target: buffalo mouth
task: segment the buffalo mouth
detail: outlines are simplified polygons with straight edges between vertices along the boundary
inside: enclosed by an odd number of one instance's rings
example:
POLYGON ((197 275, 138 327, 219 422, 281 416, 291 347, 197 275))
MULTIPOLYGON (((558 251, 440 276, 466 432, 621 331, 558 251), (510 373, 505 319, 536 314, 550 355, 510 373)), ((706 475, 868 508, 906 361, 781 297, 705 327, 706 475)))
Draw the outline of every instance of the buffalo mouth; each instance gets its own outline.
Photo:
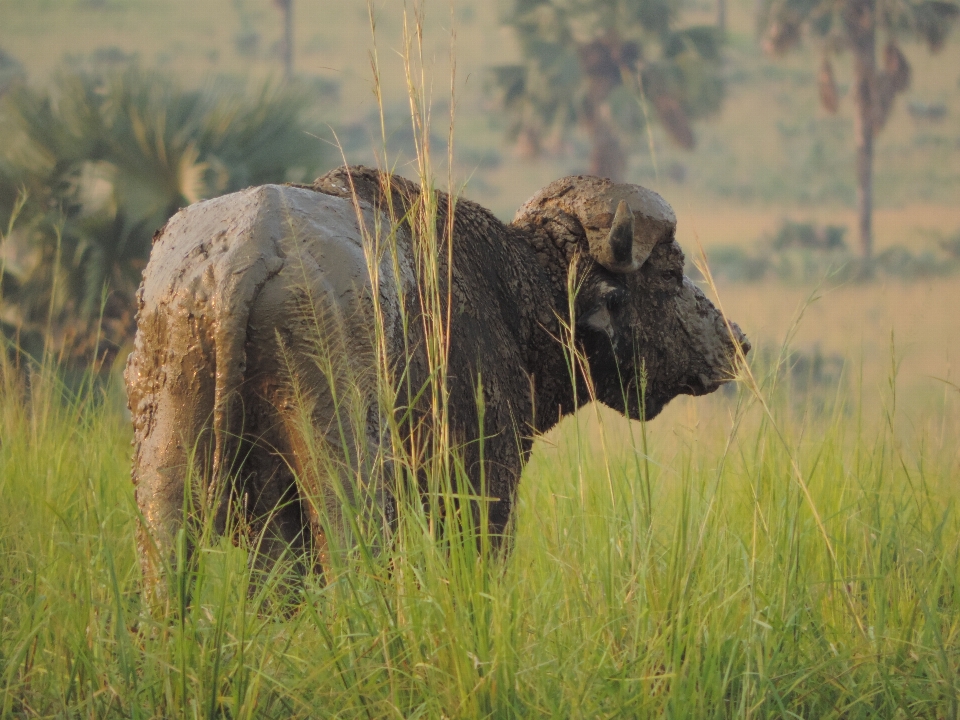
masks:
POLYGON ((685 384, 681 388, 680 393, 693 396, 703 396, 714 392, 723 385, 736 379, 733 375, 721 378, 708 378, 702 375, 695 378, 689 378, 685 384))
POLYGON ((723 383, 715 383, 705 384, 698 383, 685 385, 681 391, 681 394, 696 396, 702 396, 716 391, 723 383))
MULTIPOLYGON (((736 380, 737 368, 741 361, 741 357, 736 352, 732 345, 729 349, 729 356, 730 365, 717 376, 712 377, 703 373, 687 378, 679 393, 694 396, 706 395, 714 392, 723 385, 736 380)), ((736 323, 731 323, 731 327, 741 351, 743 359, 751 351, 752 346, 749 340, 736 323)))

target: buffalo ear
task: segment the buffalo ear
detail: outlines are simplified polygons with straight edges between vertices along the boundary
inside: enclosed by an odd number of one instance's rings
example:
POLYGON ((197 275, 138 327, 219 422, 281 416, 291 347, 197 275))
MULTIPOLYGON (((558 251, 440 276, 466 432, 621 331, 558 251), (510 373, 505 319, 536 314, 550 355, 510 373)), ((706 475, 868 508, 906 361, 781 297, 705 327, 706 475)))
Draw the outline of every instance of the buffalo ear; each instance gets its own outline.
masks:
POLYGON ((622 308, 627 299, 627 291, 623 288, 601 283, 598 295, 593 303, 578 319, 578 326, 587 328, 591 330, 605 333, 611 340, 615 337, 614 319, 620 308, 622 308))
POLYGON ((602 332, 612 339, 614 335, 613 322, 611 311, 605 304, 602 303, 595 306, 580 319, 578 323, 578 327, 585 327, 598 332, 602 332))

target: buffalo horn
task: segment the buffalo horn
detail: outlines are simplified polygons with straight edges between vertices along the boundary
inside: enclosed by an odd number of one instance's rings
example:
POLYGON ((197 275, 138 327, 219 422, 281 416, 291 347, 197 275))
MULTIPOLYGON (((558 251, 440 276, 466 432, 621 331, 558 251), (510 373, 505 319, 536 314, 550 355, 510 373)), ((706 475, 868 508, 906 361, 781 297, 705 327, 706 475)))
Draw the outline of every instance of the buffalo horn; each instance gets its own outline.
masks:
POLYGON ((594 258, 609 271, 617 273, 627 273, 638 269, 639 264, 635 263, 633 250, 635 229, 635 221, 634 214, 625 200, 620 199, 609 233, 604 240, 600 243, 600 247, 593 248, 594 258))

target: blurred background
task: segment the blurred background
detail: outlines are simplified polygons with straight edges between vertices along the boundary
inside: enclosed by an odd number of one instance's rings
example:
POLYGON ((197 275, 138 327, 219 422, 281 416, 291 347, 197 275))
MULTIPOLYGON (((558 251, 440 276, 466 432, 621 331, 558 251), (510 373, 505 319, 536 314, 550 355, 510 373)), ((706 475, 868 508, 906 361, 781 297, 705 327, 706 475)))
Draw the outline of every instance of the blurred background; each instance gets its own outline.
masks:
MULTIPOLYGON (((703 279, 693 260, 705 251, 724 309, 752 337, 756 358, 775 357, 789 338, 788 360, 782 369, 799 389, 833 393, 843 385, 882 386, 897 367, 903 394, 925 408, 956 391, 960 294, 960 5, 944 0, 439 0, 406 7, 408 34, 422 9, 424 83, 431 98, 431 151, 440 179, 508 221, 524 199, 558 176, 591 172, 655 188, 675 207, 691 276, 703 279), (452 167, 446 167, 452 116, 452 167)), ((0 0, 0 244, 2 332, 11 351, 37 356, 47 348, 73 363, 124 361, 134 325, 135 293, 154 233, 180 206, 264 182, 305 182, 343 162, 381 165, 416 178, 414 137, 404 67, 404 2, 390 0, 167 0, 0 0), (382 105, 375 94, 374 66, 378 67, 382 105)), ((681 402, 670 412, 695 412, 681 402)))

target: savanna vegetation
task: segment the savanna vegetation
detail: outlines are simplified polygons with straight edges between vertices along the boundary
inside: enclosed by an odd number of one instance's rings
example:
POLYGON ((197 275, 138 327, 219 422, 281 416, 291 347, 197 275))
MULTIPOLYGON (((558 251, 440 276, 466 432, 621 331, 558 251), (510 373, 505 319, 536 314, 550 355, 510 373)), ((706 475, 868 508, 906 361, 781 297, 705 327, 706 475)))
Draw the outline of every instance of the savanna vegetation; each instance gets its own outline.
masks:
POLYGON ((507 27, 515 29, 521 50, 522 63, 495 65, 493 69, 501 103, 510 118, 508 130, 521 156, 537 157, 548 142, 555 152, 564 146, 573 126, 580 125, 590 142, 588 173, 623 181, 628 158, 621 135, 633 135, 634 142, 655 116, 668 137, 679 146, 690 150, 696 143, 690 119, 717 111, 723 99, 720 29, 707 25, 678 26, 681 4, 657 0, 573 2, 553 2, 549 0, 525 0, 515 3, 505 17, 507 27))
POLYGON ((246 561, 256 540, 241 531, 221 540, 201 521, 194 563, 175 558, 167 571, 168 591, 159 606, 143 591, 135 549, 137 513, 129 478, 129 426, 117 384, 67 391, 49 365, 35 369, 28 387, 7 367, 0 402, 0 500, 5 519, 0 534, 2 708, 3 716, 186 717, 645 717, 659 716, 944 717, 957 711, 959 561, 956 472, 957 401, 953 387, 904 433, 893 367, 878 420, 853 367, 831 376, 818 361, 805 364, 766 355, 767 368, 755 367, 760 387, 673 406, 673 417, 630 428, 595 406, 542 439, 523 478, 510 555, 478 554, 475 532, 450 520, 442 534, 417 502, 404 506, 394 545, 374 554, 361 542, 293 597, 283 573, 257 577, 246 561))
MULTIPOLYGON (((522 480, 509 553, 486 552, 469 513, 438 523, 419 501, 407 502, 390 543, 358 533, 322 574, 300 583, 280 566, 265 574, 249 562, 259 538, 237 524, 219 538, 203 503, 184 498, 189 522, 158 594, 145 593, 136 551, 138 513, 129 477, 131 429, 119 376, 135 285, 155 225, 182 204, 254 183, 299 180, 340 160, 378 162, 439 186, 458 187, 506 215, 546 180, 586 167, 592 118, 564 109, 564 143, 544 143, 538 161, 514 158, 501 142, 513 119, 490 112, 491 95, 457 83, 482 67, 524 65, 523 46, 476 28, 528 21, 479 2, 436 11, 418 41, 416 15, 408 16, 407 33, 391 7, 375 12, 378 107, 369 98, 370 14, 339 2, 332 24, 333 3, 235 1, 231 3, 70 2, 0 0, 0 80, 5 124, 21 140, 0 147, 4 326, 7 350, 0 365, 0 717, 50 717, 955 717, 960 711, 960 520, 957 516, 960 398, 951 360, 960 353, 956 332, 960 167, 950 145, 960 140, 938 114, 956 112, 957 71, 931 73, 926 49, 898 45, 914 69, 912 90, 891 111, 875 147, 876 252, 873 279, 864 283, 846 239, 857 212, 850 102, 834 117, 816 112, 816 66, 808 46, 779 61, 762 58, 751 3, 724 3, 723 105, 697 128, 697 149, 677 148, 648 95, 648 116, 616 81, 603 98, 624 139, 626 179, 657 187, 677 209, 692 270, 754 342, 750 368, 712 397, 678 399, 652 423, 630 423, 593 403, 539 440, 522 480), (66 65, 30 48, 43 36, 84 57, 66 65), (458 101, 447 98, 451 36, 435 28, 453 19, 458 101), (77 372, 110 345, 106 364, 77 372), (277 68, 295 78, 283 85, 268 79, 277 68)), ((706 35, 684 39, 672 56, 669 31, 713 23, 715 5, 689 3, 644 45, 653 64, 709 59, 706 35)), ((388 449, 400 479, 426 471, 437 498, 451 491, 457 449, 441 446, 425 467, 397 445, 388 449)), ((840 97, 850 88, 841 68, 830 67, 840 97)), ((583 57, 574 45, 560 45, 568 63, 583 57)), ((943 54, 956 57, 956 39, 946 39, 943 54)), ((529 23, 525 43, 541 42, 529 23)))
POLYGON ((873 211, 873 170, 875 137, 888 120, 896 98, 911 86, 911 67, 900 47, 901 40, 912 36, 922 41, 932 53, 941 50, 960 12, 960 5, 935 0, 877 3, 873 0, 852 0, 840 3, 797 2, 793 0, 768 0, 763 6, 759 21, 764 32, 764 47, 771 53, 782 54, 798 43, 804 31, 817 38, 822 54, 818 83, 821 104, 827 112, 837 113, 838 95, 831 57, 849 49, 853 57, 854 140, 856 147, 858 230, 862 256, 868 261, 873 251, 872 215, 873 211), (885 41, 881 60, 877 58, 880 41, 885 41))
POLYGON ((307 140, 303 117, 308 98, 295 90, 267 84, 246 95, 244 86, 222 80, 202 89, 184 89, 167 74, 140 69, 134 58, 117 52, 99 52, 86 61, 76 60, 60 68, 48 87, 41 89, 14 82, 1 100, 0 125, 6 141, 0 153, 0 212, 7 224, 2 265, 5 336, 35 358, 49 351, 86 362, 101 349, 113 352, 132 337, 136 293, 154 232, 184 205, 263 182, 311 179, 324 159, 320 148, 307 140))

